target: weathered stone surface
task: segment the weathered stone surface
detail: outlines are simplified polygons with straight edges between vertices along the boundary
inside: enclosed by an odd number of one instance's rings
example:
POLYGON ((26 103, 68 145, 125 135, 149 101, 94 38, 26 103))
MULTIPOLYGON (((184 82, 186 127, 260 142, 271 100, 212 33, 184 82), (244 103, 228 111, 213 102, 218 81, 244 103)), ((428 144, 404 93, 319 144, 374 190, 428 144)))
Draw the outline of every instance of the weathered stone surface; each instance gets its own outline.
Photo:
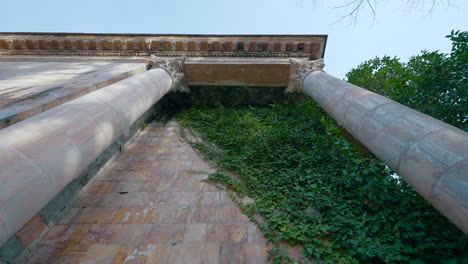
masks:
POLYGON ((1 245, 36 213, 43 207, 71 181, 82 174, 85 170, 118 136, 123 134, 130 126, 171 88, 172 81, 167 72, 161 69, 154 69, 106 87, 67 103, 42 113, 0 131, 1 156, 0 163, 0 178, 2 183, 0 187, 0 215, 9 216, 3 219, 1 245), (103 106, 107 111, 120 118, 95 120, 87 111, 97 106, 103 106))
POLYGON ((170 59, 158 57, 151 55, 150 60, 151 67, 155 69, 160 68, 166 70, 171 76, 173 81, 171 91, 188 92, 190 91, 188 87, 184 71, 184 67, 185 57, 170 59))
POLYGON ((287 88, 285 92, 290 93, 297 92, 301 92, 303 89, 303 81, 307 74, 312 71, 321 70, 325 67, 323 59, 315 60, 311 61, 307 59, 298 59, 290 58, 290 67, 289 82, 287 88))
POLYGON ((142 63, 87 62, 0 62, 0 128, 8 126, 74 99, 78 97, 136 74, 146 71, 146 65, 142 63))
POLYGON ((261 59, 225 59, 221 58, 208 60, 202 63, 197 63, 195 60, 188 58, 185 67, 187 79, 189 85, 204 85, 227 86, 247 86, 270 87, 268 86, 285 87, 288 83, 289 64, 287 59, 273 59, 269 58, 261 59))
POLYGON ((226 192, 213 188, 200 189, 200 185, 208 173, 192 172, 203 164, 205 168, 210 168, 178 135, 176 126, 157 127, 151 124, 133 141, 120 157, 112 163, 110 169, 90 184, 69 214, 61 223, 52 228, 51 232, 40 242, 40 246, 28 259, 25 263, 61 263, 76 262, 85 263, 90 260, 96 259, 103 263, 216 263, 267 263, 265 240, 258 228, 246 218, 228 197, 226 192), (114 176, 150 170, 150 177, 143 180, 133 179, 118 180, 114 176), (122 197, 142 197, 146 197, 143 204, 122 204, 122 197), (168 161, 174 162, 169 166, 173 173, 160 173, 157 166, 168 161), (179 167, 173 165, 191 163, 192 167, 179 167), (159 144, 148 144, 156 140, 159 144))
POLYGON ((16 236, 12 236, 5 244, 6 246, 0 248, 0 260, 2 259, 8 262, 9 263, 13 263, 17 262, 18 258, 19 255, 24 252, 25 248, 23 244, 21 242, 16 236))
POLYGON ((0 241, 2 245, 6 241, 20 228, 43 206, 54 196, 51 186, 54 186, 52 180, 45 174, 41 168, 25 155, 11 148, 2 147, 0 150, 1 153, 0 158, 0 190, 0 241), (35 208, 35 210, 30 210, 30 208, 35 208), (15 177, 10 176, 15 175, 15 177))
POLYGON ((311 71, 304 79, 303 91, 314 99, 319 104, 357 139, 405 180, 464 232, 468 233, 468 188, 468 133, 404 106, 389 99, 343 81, 329 75, 321 71, 311 71))
POLYGON ((15 234, 25 247, 26 248, 28 248, 32 246, 34 242, 36 242, 45 232, 49 231, 47 226, 43 221, 40 215, 36 214, 15 234))
POLYGON ((74 55, 91 54, 101 56, 148 56, 152 54, 165 57, 183 56, 192 57, 290 57, 317 59, 323 57, 327 36, 323 35, 203 35, 168 35, 146 34, 94 34, 52 33, 41 34, 19 33, 0 33, 0 55, 70 55, 70 52, 74 55), (115 45, 110 45, 111 41, 115 45))
MULTIPOLYGON (((189 86, 228 86, 232 87, 239 86, 247 86, 259 88, 264 87, 286 87, 289 81, 290 63, 288 57, 278 57, 238 58, 228 58, 222 57, 187 57, 184 66, 184 72, 189 86)), ((120 64, 127 63, 146 65, 147 61, 147 57, 85 56, 40 56, 35 57, 31 56, 0 56, 0 64, 3 62, 20 62, 24 63, 53 61, 57 63, 84 63, 88 62, 99 63, 116 63, 120 64)), ((59 103, 66 102, 77 98, 89 92, 99 88, 93 85, 87 89, 80 92, 70 94, 60 98, 59 103)), ((34 113, 32 109, 31 112, 25 114, 34 113)), ((36 109, 39 112, 44 110, 36 109)))

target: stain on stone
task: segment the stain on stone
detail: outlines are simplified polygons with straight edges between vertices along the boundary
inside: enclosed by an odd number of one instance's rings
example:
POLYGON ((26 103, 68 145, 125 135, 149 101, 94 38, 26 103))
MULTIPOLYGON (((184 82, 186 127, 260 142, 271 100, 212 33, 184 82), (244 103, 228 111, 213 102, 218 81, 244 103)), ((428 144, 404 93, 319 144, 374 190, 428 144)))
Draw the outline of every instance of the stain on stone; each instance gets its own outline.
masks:
POLYGON ((16 236, 12 236, 4 245, 0 247, 0 257, 6 261, 8 263, 15 263, 17 259, 23 252, 26 249, 21 242, 16 236))
POLYGON ((3 119, 0 119, 0 123, 3 123, 7 125, 7 126, 11 124, 12 120, 14 117, 15 116, 11 116, 3 119))
POLYGON ((0 40, 0 49, 4 50, 8 50, 10 47, 10 43, 6 40, 0 40))
POLYGON ((293 52, 294 50, 294 44, 292 43, 287 43, 285 49, 286 52, 293 52))
POLYGON ((244 43, 243 42, 239 42, 238 44, 237 42, 237 51, 244 51, 244 43))
POLYGON ((297 46, 298 51, 304 51, 305 47, 305 44, 303 43, 299 43, 297 46))

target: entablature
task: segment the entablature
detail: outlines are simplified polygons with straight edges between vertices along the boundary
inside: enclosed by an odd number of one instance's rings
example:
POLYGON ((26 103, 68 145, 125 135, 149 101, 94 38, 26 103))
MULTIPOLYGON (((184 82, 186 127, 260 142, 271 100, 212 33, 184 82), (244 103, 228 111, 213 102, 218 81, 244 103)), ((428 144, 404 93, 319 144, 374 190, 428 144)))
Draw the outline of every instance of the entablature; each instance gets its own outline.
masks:
POLYGON ((184 70, 188 85, 204 85, 286 87, 289 81, 290 64, 289 58, 315 60, 323 58, 327 39, 327 35, 204 35, 114 34, 54 33, 0 33, 0 61, 16 62, 21 61, 89 62, 107 61, 105 62, 148 63, 150 55, 170 58, 185 57, 184 70))
POLYGON ((327 39, 327 35, 184 35, 162 34, 97 34, 75 33, 0 33, 0 55, 56 55, 79 56, 146 56, 153 55, 161 57, 176 57, 180 56, 191 57, 238 57, 307 58, 313 60, 323 58, 327 39))

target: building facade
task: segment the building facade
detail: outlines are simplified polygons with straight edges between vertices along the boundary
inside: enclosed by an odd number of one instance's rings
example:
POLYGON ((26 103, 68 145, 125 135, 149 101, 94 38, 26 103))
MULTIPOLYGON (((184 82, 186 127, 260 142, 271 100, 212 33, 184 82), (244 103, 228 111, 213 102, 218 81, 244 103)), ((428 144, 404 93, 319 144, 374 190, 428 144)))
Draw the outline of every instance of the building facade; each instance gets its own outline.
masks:
POLYGON ((0 255, 6 263, 18 261, 35 249, 42 238, 73 208, 72 204, 95 174, 132 142, 133 137, 148 118, 162 112, 168 105, 163 102, 169 95, 180 94, 184 96, 196 90, 201 99, 205 90, 222 87, 226 97, 237 97, 230 91, 239 88, 255 91, 251 97, 236 100, 259 100, 271 91, 305 94, 317 102, 355 138, 401 176, 442 213, 463 231, 468 233, 468 137, 467 133, 381 96, 328 75, 323 69, 327 35, 156 35, 40 33, 0 33, 0 202, 0 255))

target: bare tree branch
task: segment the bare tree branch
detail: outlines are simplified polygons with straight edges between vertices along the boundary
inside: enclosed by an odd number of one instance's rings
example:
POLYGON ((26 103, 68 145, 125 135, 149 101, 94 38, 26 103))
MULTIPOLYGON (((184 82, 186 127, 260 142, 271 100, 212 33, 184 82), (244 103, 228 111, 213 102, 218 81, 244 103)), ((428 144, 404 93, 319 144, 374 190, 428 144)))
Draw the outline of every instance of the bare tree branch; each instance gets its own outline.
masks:
MULTIPOLYGON (((366 3, 370 4, 371 3, 367 0, 353 0, 351 1, 344 4, 345 5, 337 6, 333 7, 333 9, 344 9, 350 7, 353 9, 345 15, 338 19, 338 20, 334 22, 337 23, 347 18, 349 18, 353 19, 353 23, 356 23, 359 13, 360 9, 364 7, 362 6, 366 3)), ((374 6, 370 5, 373 12, 374 17, 375 19, 375 11, 374 6)))
MULTIPOLYGON (((373 22, 375 19, 377 12, 376 6, 378 2, 380 2, 383 0, 347 0, 344 4, 332 7, 334 9, 341 9, 346 11, 346 14, 334 22, 336 23, 348 18, 352 19, 355 24, 359 14, 362 9, 366 9, 370 10, 373 16, 373 22)), ((429 9, 427 10, 428 14, 432 13, 438 2, 444 5, 452 6, 451 0, 406 0, 404 5, 408 7, 412 10, 417 9, 415 8, 420 8, 424 9, 429 2, 429 9)))

